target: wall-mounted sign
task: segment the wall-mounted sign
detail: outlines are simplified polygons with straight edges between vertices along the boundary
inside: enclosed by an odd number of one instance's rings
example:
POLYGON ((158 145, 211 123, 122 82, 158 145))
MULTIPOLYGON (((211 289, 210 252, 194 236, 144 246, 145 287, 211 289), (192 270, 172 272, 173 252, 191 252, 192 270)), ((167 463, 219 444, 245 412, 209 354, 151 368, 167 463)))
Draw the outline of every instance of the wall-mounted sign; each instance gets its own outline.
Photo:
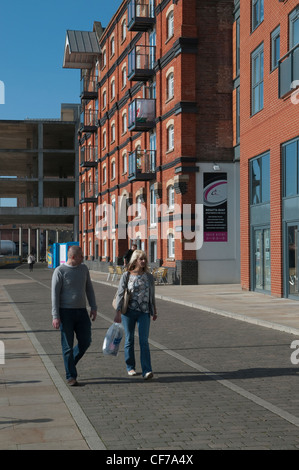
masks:
POLYGON ((204 242, 227 242, 227 173, 217 173, 204 173, 204 192, 203 196, 204 206, 204 242))

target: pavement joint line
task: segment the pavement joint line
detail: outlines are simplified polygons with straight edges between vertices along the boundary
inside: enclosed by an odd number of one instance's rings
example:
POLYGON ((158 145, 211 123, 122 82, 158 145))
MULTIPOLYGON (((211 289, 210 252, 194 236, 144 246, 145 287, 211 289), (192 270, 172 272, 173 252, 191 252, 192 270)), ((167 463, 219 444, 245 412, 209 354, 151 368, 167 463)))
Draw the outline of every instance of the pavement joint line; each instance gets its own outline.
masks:
POLYGON ((107 450, 104 444, 71 392, 66 385, 50 359, 27 323, 25 319, 11 298, 4 286, 3 287, 6 294, 19 320, 22 324, 31 342, 39 355, 56 387, 78 427, 81 433, 91 450, 107 450))
POLYGON ((164 295, 156 294, 156 298, 158 298, 161 300, 169 301, 183 305, 193 308, 205 311, 211 313, 227 317, 233 319, 250 323, 255 325, 273 329, 295 335, 299 336, 299 329, 290 327, 276 323, 254 318, 244 315, 240 315, 236 313, 228 312, 224 310, 217 309, 203 305, 195 304, 193 302, 183 301, 178 299, 174 299, 164 295))
MULTIPOLYGON (((289 422, 299 428, 299 418, 291 414, 272 404, 252 393, 225 379, 220 375, 213 372, 188 359, 163 345, 153 340, 149 339, 149 343, 156 348, 161 350, 165 353, 171 356, 194 369, 209 376, 211 378, 216 381, 221 385, 238 394, 273 413, 285 420, 289 422)), ((106 320, 111 322, 111 319, 104 315, 99 312, 99 316, 106 320)), ((135 334, 137 337, 138 335, 136 332, 135 334)))
MULTIPOLYGON (((149 339, 149 343, 158 349, 182 362, 196 370, 209 376, 223 386, 273 413, 299 428, 299 418, 291 414, 272 404, 252 393, 225 379, 220 375, 213 372, 188 359, 153 340, 149 339)), ((191 302, 177 300, 163 295, 156 294, 156 298, 160 298, 162 300, 170 301, 206 311, 228 317, 253 323, 251 320, 256 320, 257 325, 278 329, 277 327, 281 327, 289 333, 298 334, 299 330, 278 325, 260 320, 252 319, 249 317, 239 315, 203 306, 202 307, 191 302)), ((109 322, 113 323, 112 319, 98 312, 98 315, 109 322)), ((108 282, 96 280, 93 280, 93 282, 101 283, 113 287, 108 282)), ((31 278, 33 281, 38 282, 44 286, 50 288, 42 283, 31 278)))

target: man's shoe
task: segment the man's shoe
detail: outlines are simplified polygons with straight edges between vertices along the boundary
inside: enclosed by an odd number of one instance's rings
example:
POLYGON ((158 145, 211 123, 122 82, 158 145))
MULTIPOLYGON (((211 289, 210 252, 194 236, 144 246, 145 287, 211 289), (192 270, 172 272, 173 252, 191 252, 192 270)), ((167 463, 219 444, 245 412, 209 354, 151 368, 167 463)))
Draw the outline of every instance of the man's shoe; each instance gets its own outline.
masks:
POLYGON ((130 376, 134 376, 137 375, 135 370, 133 369, 132 369, 128 371, 128 375, 130 376))
POLYGON ((149 380, 149 379, 153 378, 153 373, 151 372, 149 372, 145 374, 144 378, 145 380, 149 380))
POLYGON ((77 380, 73 378, 70 378, 67 382, 69 386, 77 386, 78 384, 77 380))

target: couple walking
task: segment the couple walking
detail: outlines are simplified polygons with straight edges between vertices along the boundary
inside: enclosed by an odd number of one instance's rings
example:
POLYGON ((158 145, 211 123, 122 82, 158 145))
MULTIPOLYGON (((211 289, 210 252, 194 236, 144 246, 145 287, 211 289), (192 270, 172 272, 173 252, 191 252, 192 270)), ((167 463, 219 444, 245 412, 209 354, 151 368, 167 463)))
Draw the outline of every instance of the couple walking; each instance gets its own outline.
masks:
MULTIPOLYGON (((91 324, 90 320, 95 321, 97 314, 97 306, 94 291, 87 266, 82 264, 83 258, 82 248, 74 245, 69 248, 67 262, 56 268, 52 278, 52 322, 54 329, 61 329, 61 343, 67 382, 71 386, 78 385, 76 365, 91 344, 91 324), (91 309, 89 316, 86 307, 86 296, 91 309), (78 342, 74 348, 74 334, 78 342)), ((136 375, 136 370, 134 347, 134 335, 136 323, 138 327, 140 347, 140 355, 142 374, 145 379, 149 379, 153 377, 148 339, 150 326, 150 316, 154 321, 158 318, 155 303, 155 286, 153 276, 148 272, 147 259, 146 255, 143 251, 135 250, 127 267, 127 271, 121 277, 118 288, 117 303, 117 309, 114 321, 118 323, 122 322, 125 330, 125 359, 128 375, 136 375), (130 300, 126 314, 121 314, 121 309, 126 288, 130 293, 130 300)))

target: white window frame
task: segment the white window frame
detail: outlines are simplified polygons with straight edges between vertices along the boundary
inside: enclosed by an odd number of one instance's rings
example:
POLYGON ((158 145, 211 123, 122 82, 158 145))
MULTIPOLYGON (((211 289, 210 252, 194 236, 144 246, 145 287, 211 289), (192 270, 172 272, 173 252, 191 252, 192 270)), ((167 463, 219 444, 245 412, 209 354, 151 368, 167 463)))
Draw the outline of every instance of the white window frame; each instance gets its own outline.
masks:
POLYGON ((172 124, 170 124, 167 129, 167 150, 170 151, 174 149, 174 125, 172 124))
POLYGON ((174 13, 172 9, 167 16, 167 39, 170 39, 173 35, 174 37, 174 13))
POLYGON ((175 240, 174 235, 173 233, 169 233, 167 237, 167 252, 168 258, 174 258, 175 256, 175 240))

